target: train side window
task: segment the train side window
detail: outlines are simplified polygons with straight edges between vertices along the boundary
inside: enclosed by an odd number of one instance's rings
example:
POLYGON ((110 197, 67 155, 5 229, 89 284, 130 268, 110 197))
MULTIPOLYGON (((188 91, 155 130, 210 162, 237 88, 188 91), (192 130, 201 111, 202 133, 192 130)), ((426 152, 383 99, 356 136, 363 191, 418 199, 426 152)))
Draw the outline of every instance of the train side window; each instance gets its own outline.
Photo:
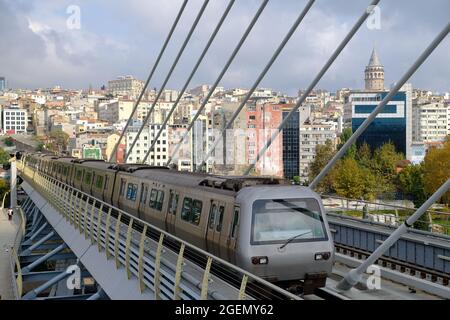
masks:
POLYGON ((190 216, 192 204, 192 199, 187 197, 185 197, 183 203, 182 211, 181 214, 181 218, 186 221, 190 221, 190 216))
POLYGON ((159 210, 160 212, 162 209, 164 198, 164 191, 158 190, 158 194, 157 198, 156 205, 155 209, 159 210))
POLYGON ((209 218, 208 226, 211 230, 214 227, 215 219, 217 208, 216 204, 212 204, 210 211, 209 218))
POLYGON ((179 196, 178 194, 172 192, 170 193, 169 206, 169 213, 173 214, 174 215, 176 214, 178 202, 179 196))
POLYGON ((151 192, 150 196, 149 205, 151 208, 155 208, 158 194, 158 190, 154 189, 152 189, 151 192))
POLYGON ((103 185, 103 183, 104 177, 102 175, 98 175, 96 178, 96 182, 95 184, 97 189, 102 189, 103 185))
POLYGON ((182 219, 190 223, 197 225, 199 225, 202 208, 202 202, 198 200, 194 200, 188 197, 185 197, 183 202, 183 206, 181 216, 182 219))
POLYGON ((239 214, 240 210, 239 207, 235 207, 234 209, 234 213, 233 217, 232 224, 230 231, 230 236, 235 239, 237 227, 239 222, 239 214))
POLYGON ((129 183, 128 182, 127 193, 127 198, 128 200, 135 201, 136 200, 136 196, 138 187, 137 184, 129 183))
POLYGON ((121 179, 120 187, 119 191, 119 195, 123 197, 125 195, 125 191, 126 181, 125 179, 121 179))
POLYGON ((107 175, 105 176, 105 180, 104 189, 105 191, 108 190, 109 180, 109 176, 107 175))
POLYGON ((90 185, 92 180, 92 172, 86 172, 85 175, 84 179, 84 183, 90 185))
POLYGON ((202 208, 202 201, 196 200, 193 201, 192 210, 192 223, 199 225, 202 208))
POLYGON ((224 212, 225 210, 224 206, 220 206, 219 209, 219 220, 217 225, 216 226, 216 230, 217 232, 221 232, 222 228, 224 212))
POLYGON ((76 180, 80 181, 82 176, 82 170, 77 170, 76 175, 76 180))

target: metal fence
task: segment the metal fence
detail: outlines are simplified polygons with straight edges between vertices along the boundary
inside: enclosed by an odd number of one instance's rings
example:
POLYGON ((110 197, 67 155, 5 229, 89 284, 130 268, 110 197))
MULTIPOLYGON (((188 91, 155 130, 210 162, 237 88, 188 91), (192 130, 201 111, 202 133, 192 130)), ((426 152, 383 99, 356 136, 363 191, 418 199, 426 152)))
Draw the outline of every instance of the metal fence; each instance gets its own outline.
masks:
MULTIPOLYGON (((356 218, 364 219, 376 222, 397 226, 403 223, 408 217, 414 213, 417 209, 413 207, 408 207, 390 204, 385 202, 372 202, 363 200, 351 199, 335 196, 322 194, 323 203, 327 211, 337 214, 347 215, 356 218)), ((433 233, 450 235, 450 212, 446 212, 433 210, 427 210, 420 220, 413 225, 413 228, 433 233)))
POLYGON ((116 268, 124 267, 129 279, 134 276, 138 279, 141 292, 149 288, 154 294, 155 299, 193 300, 250 299, 300 299, 299 297, 224 260, 216 257, 152 225, 129 214, 124 211, 29 167, 23 168, 21 164, 17 166, 22 172, 22 177, 44 196, 55 209, 80 233, 93 244, 97 244, 99 252, 104 252, 107 259, 114 259, 116 268))
POLYGON ((17 216, 19 220, 19 223, 13 246, 11 249, 10 261, 10 265, 12 285, 14 297, 17 299, 22 295, 23 288, 22 273, 19 259, 18 254, 21 242, 25 234, 26 220, 24 212, 22 208, 16 208, 14 216, 17 216))

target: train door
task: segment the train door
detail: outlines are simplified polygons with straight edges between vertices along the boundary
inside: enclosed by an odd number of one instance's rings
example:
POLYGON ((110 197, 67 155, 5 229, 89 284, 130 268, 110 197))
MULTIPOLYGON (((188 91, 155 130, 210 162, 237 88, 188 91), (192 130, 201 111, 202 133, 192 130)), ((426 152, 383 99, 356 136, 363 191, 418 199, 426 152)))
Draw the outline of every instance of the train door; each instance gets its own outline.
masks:
POLYGON ((240 211, 240 207, 235 205, 233 209, 233 211, 228 236, 227 242, 227 246, 229 261, 233 263, 235 263, 236 259, 236 248, 238 229, 239 225, 240 211))
POLYGON ((172 234, 175 234, 175 222, 179 199, 179 193, 173 190, 170 190, 169 200, 167 208, 165 223, 165 227, 168 232, 172 234))
POLYGON ((220 201, 212 200, 211 203, 208 221, 207 232, 206 236, 207 240, 207 247, 209 252, 217 256, 221 256, 221 252, 220 243, 223 226, 225 211, 225 203, 220 201))

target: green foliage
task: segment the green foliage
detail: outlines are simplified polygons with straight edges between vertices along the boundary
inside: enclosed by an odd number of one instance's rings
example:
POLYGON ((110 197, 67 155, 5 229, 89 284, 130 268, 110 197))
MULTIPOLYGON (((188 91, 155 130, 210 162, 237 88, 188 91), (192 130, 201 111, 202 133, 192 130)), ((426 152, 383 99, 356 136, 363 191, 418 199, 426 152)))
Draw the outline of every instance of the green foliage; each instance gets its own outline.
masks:
POLYGON ((61 130, 57 130, 50 132, 49 137, 48 135, 49 141, 46 146, 49 150, 57 152, 65 151, 67 148, 69 140, 69 135, 63 131, 61 130))
POLYGON ((365 168, 370 169, 371 167, 372 157, 372 153, 369 146, 365 141, 359 148, 356 154, 356 158, 355 158, 358 162, 359 164, 365 168))
POLYGON ((374 193, 376 181, 369 169, 363 168, 358 164, 356 160, 348 156, 347 158, 343 159, 337 164, 335 174, 334 172, 333 186, 339 196, 356 199, 361 199, 371 200, 375 197, 375 193, 374 193))
POLYGON ((406 194, 412 196, 415 207, 419 207, 427 200, 427 195, 424 189, 424 183, 423 170, 422 165, 410 165, 403 169, 398 175, 398 186, 401 191, 406 194))
MULTIPOLYGON (((340 136, 340 142, 337 147, 338 150, 342 148, 343 146, 349 139, 353 133, 351 128, 344 128, 340 136)), ((356 145, 354 142, 347 151, 344 156, 344 157, 348 157, 355 158, 356 154, 356 145)))
MULTIPOLYGON (((3 179, 0 179, 0 201, 3 201, 3 198, 6 192, 8 192, 10 188, 8 181, 3 179)), ((9 199, 5 199, 5 207, 9 206, 9 199)), ((0 204, 1 206, 1 202, 0 204)))
POLYGON ((384 144, 379 148, 376 149, 373 154, 373 159, 371 162, 371 172, 375 175, 377 182, 378 192, 394 192, 396 189, 396 178, 397 174, 396 169, 396 163, 399 161, 404 159, 404 154, 396 152, 395 145, 391 142, 389 142, 384 144))
MULTIPOLYGON (((430 195, 434 193, 446 180, 450 178, 450 140, 447 139, 442 148, 433 148, 429 149, 423 163, 424 183, 424 188, 426 193, 430 195)), ((448 207, 450 204, 450 190, 446 192, 442 198, 443 203, 445 203, 448 207)))
POLYGON ((9 163, 9 159, 11 158, 9 153, 4 150, 5 149, 0 148, 0 165, 8 164, 9 163))
POLYGON ((298 176, 294 176, 293 179, 294 183, 298 185, 300 185, 301 181, 300 182, 300 177, 298 176))
POLYGON ((36 149, 37 152, 39 152, 43 151, 45 146, 44 143, 40 142, 39 142, 35 149, 36 149))
MULTIPOLYGON (((314 160, 310 165, 308 174, 309 176, 309 180, 312 181, 320 172, 331 159, 335 153, 332 141, 328 139, 324 145, 316 145, 316 156, 314 160)), ((320 192, 328 193, 332 191, 332 172, 330 172, 320 183, 317 187, 320 192)))
POLYGON ((5 145, 9 147, 14 146, 15 142, 15 140, 11 137, 7 136, 9 137, 7 137, 2 141, 6 144, 5 145))

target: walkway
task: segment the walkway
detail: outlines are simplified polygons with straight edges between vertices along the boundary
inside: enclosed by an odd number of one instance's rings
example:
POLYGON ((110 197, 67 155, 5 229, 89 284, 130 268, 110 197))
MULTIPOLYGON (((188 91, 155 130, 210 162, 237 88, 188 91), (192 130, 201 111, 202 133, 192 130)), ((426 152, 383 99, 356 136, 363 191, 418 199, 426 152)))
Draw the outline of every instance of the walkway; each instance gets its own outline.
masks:
POLYGON ((0 210, 0 295, 0 299, 7 300, 13 300, 14 296, 12 287, 12 283, 10 265, 10 258, 11 248, 14 244, 14 242, 20 221, 19 215, 16 212, 13 217, 13 221, 9 221, 5 210, 0 210))

